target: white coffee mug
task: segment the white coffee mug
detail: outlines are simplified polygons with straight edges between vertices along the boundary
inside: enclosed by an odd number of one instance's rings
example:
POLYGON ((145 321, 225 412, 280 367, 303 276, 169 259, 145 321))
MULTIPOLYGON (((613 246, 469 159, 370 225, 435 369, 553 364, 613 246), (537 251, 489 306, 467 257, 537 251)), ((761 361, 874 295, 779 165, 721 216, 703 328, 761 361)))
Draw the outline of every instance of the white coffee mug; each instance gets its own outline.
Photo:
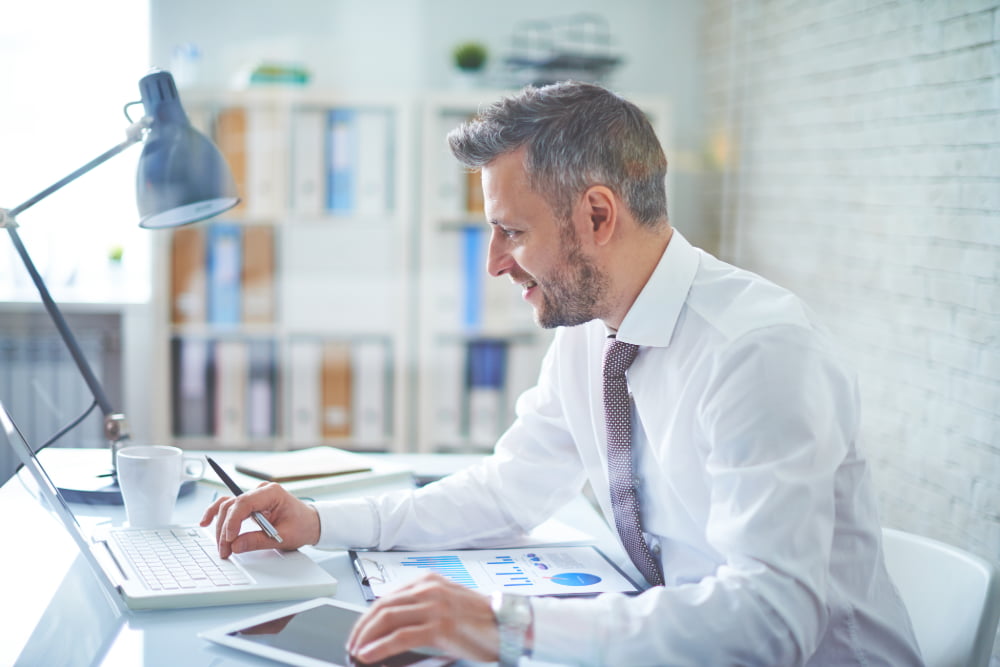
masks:
POLYGON ((122 493, 129 525, 146 528, 167 526, 172 523, 172 515, 181 484, 185 481, 201 479, 205 469, 204 460, 185 456, 183 450, 170 446, 127 446, 117 452, 117 479, 122 493))

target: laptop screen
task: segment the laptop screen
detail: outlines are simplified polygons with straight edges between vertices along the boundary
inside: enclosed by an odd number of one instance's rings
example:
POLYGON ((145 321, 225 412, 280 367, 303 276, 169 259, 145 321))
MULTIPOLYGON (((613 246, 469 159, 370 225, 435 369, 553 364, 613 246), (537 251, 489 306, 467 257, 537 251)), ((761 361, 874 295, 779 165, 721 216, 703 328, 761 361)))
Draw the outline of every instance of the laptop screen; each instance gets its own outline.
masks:
POLYGON ((26 440, 4 405, 0 401, 0 423, 9 445, 37 484, 37 496, 58 518, 89 559, 94 558, 90 550, 92 545, 79 521, 26 440))

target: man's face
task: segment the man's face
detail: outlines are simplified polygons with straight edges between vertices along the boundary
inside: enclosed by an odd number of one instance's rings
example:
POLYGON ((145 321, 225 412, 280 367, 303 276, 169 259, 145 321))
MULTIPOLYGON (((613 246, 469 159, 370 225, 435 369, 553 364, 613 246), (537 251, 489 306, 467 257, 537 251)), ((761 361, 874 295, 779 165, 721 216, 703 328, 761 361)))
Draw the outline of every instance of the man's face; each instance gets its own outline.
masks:
POLYGON ((536 320, 541 327, 573 326, 598 318, 608 285, 607 277, 587 254, 572 221, 557 220, 547 202, 530 188, 523 168, 523 149, 501 156, 484 168, 482 173, 486 215, 492 229, 486 270, 493 276, 509 275, 510 279, 522 288, 522 297, 533 306, 536 320))

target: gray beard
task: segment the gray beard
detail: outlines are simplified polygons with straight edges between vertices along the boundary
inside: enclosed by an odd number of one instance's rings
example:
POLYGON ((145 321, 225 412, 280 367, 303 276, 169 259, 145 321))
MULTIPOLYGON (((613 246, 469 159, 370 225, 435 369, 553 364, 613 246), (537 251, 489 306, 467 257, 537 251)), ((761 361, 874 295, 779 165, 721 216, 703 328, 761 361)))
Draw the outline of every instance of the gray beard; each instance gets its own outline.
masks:
POLYGON ((569 254, 563 267, 553 277, 538 285, 542 288, 542 307, 535 312, 535 319, 539 326, 547 329, 565 326, 574 326, 588 322, 598 317, 598 308, 607 291, 609 281, 593 262, 582 255, 576 247, 569 254))

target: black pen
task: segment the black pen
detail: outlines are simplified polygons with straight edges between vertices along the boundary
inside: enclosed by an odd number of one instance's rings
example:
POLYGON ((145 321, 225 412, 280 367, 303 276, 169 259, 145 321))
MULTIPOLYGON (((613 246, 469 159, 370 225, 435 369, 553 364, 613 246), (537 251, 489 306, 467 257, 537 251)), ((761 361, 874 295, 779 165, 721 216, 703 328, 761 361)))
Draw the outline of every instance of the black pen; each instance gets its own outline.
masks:
MULTIPOLYGON (((242 495, 244 492, 221 467, 210 457, 206 456, 206 459, 218 476, 235 496, 242 495)), ((284 542, 275 528, 260 512, 254 511, 250 515, 254 520, 267 535, 279 543, 284 542)))

